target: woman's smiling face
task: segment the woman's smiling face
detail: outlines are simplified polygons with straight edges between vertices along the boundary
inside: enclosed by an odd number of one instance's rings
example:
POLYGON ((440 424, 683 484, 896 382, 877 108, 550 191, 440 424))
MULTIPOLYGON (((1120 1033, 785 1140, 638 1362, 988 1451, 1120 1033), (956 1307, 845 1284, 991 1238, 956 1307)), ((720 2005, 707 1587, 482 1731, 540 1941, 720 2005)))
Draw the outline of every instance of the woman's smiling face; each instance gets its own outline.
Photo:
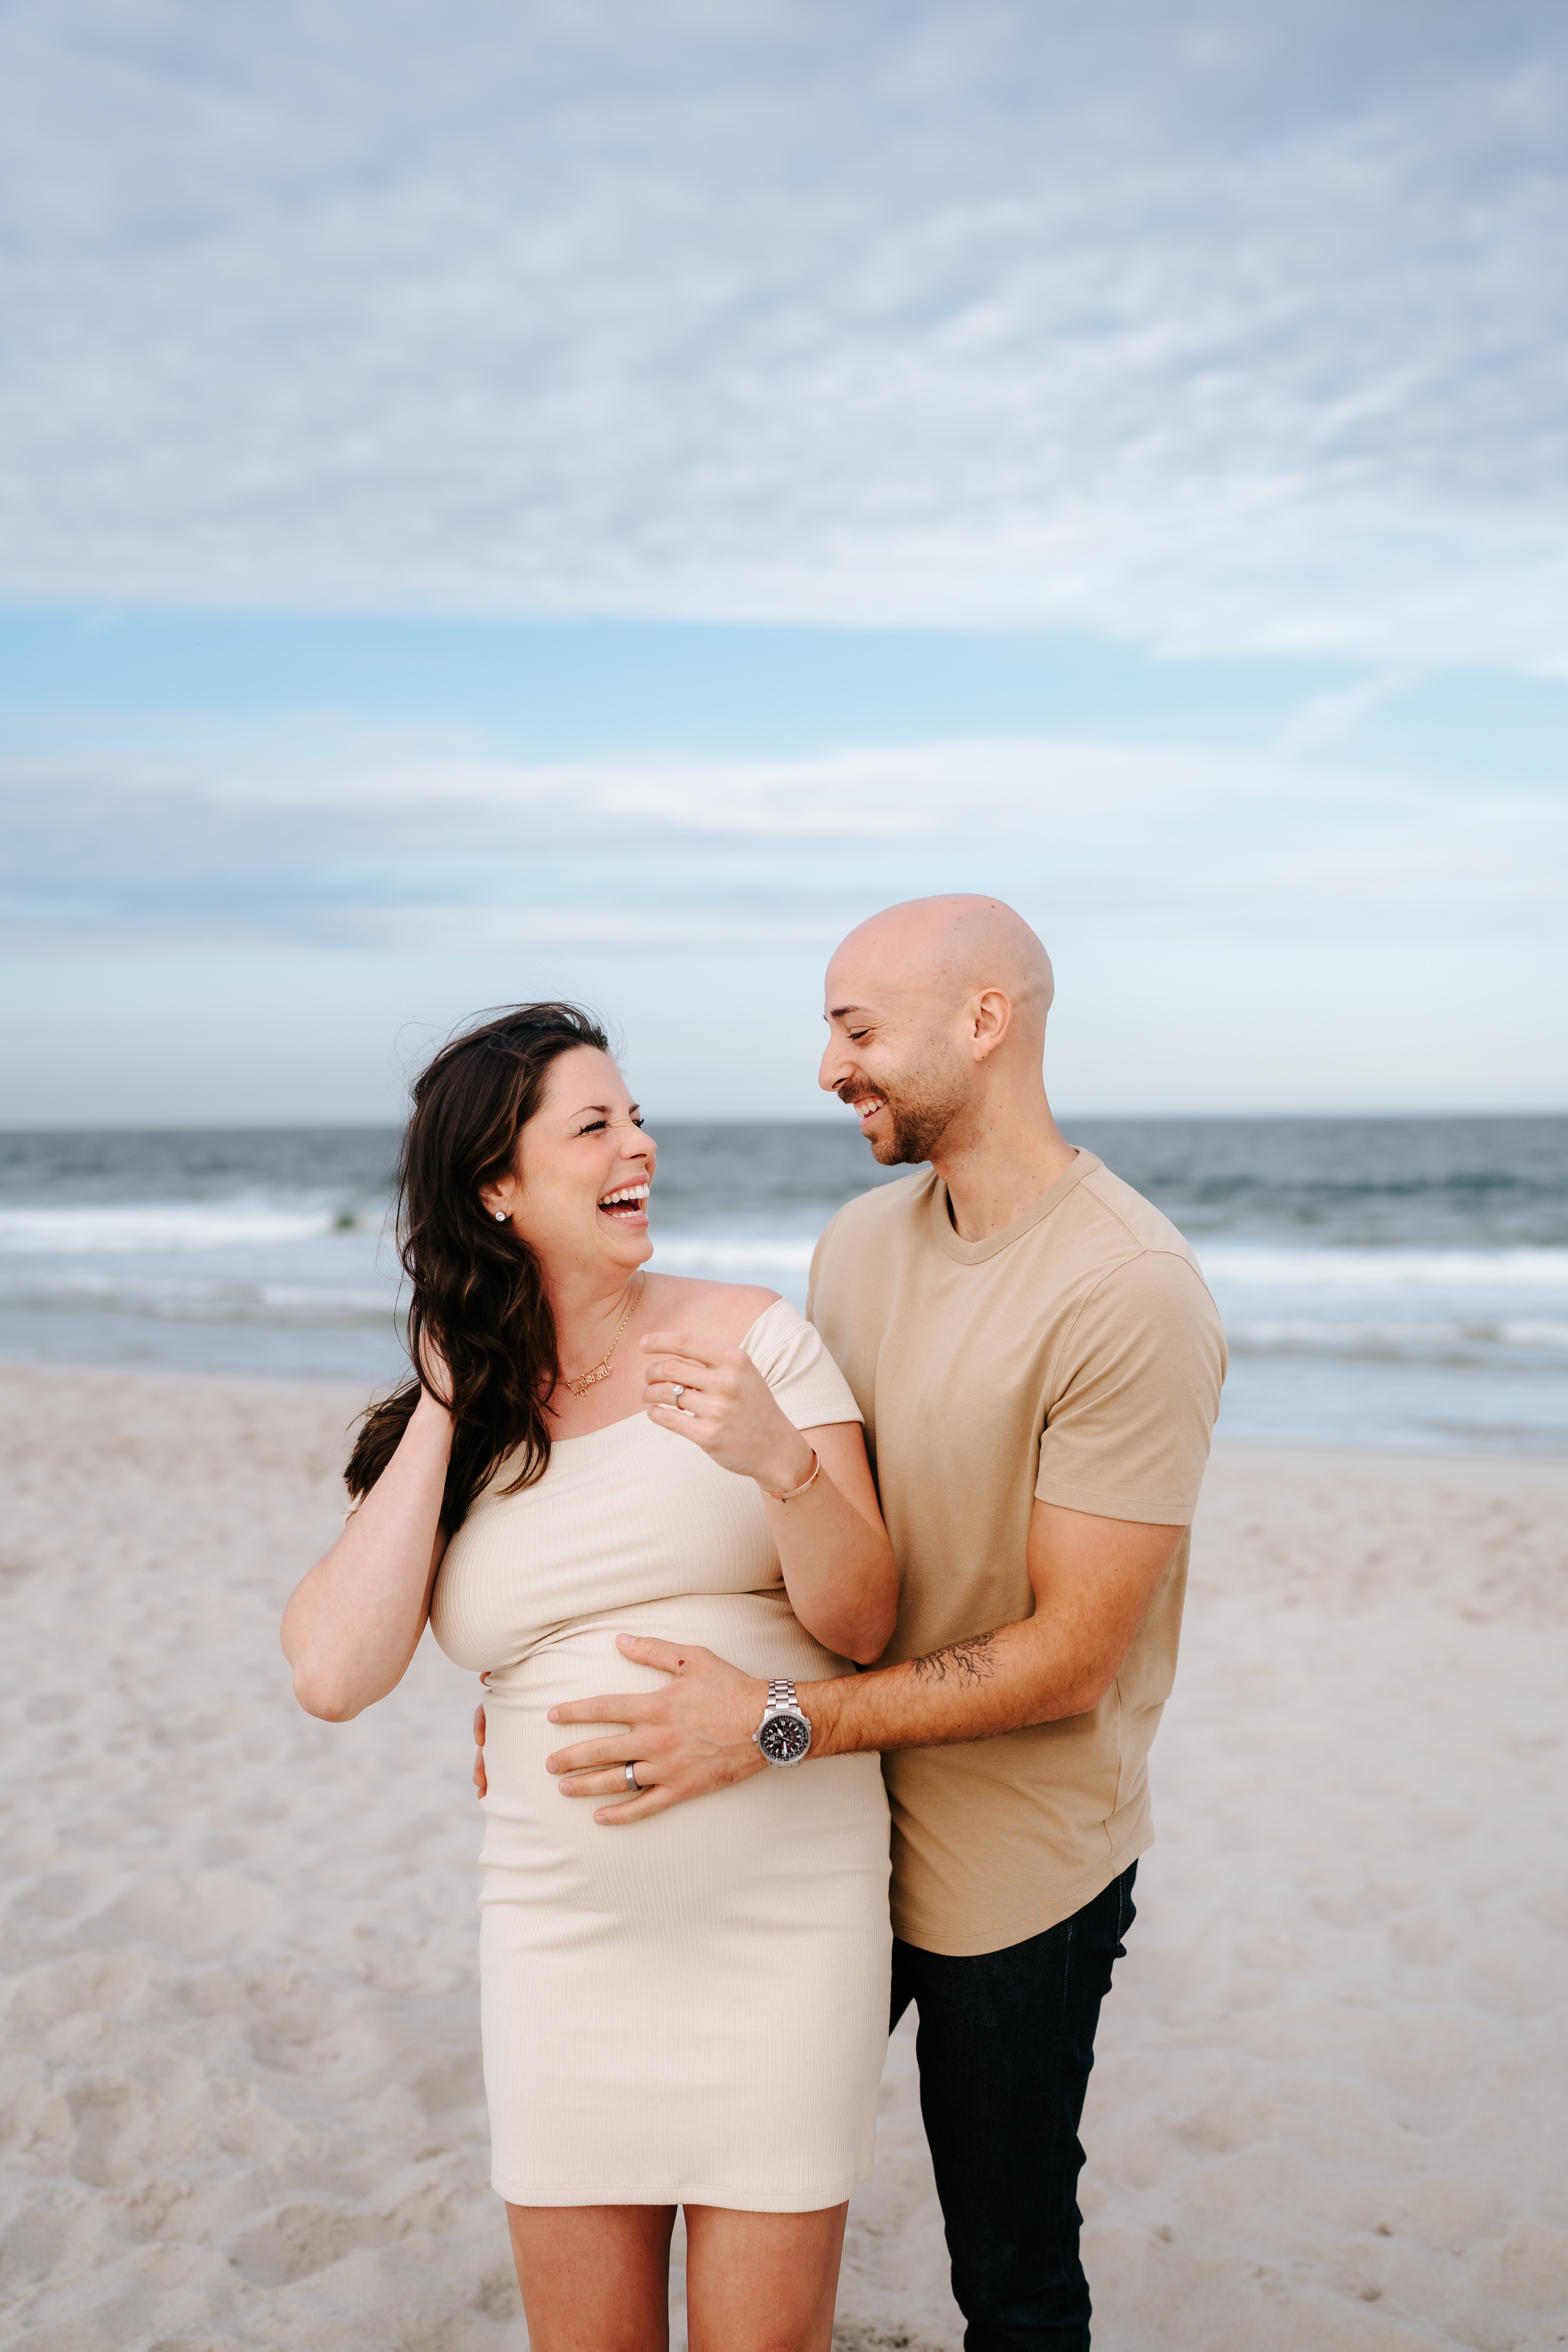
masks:
POLYGON ((653 1255, 647 1211, 658 1152, 616 1063, 598 1049, 585 1045, 559 1055, 552 1063, 539 1108, 521 1132, 510 1175, 480 1190, 486 1211, 502 1210, 535 1252, 547 1273, 603 1269, 628 1275, 653 1255))

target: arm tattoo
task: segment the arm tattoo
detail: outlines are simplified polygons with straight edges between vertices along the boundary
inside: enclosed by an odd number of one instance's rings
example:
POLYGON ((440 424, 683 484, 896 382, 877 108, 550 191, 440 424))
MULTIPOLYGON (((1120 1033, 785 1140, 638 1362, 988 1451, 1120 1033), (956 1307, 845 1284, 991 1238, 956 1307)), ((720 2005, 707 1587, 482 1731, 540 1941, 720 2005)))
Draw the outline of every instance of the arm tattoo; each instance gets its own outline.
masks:
POLYGON ((992 1653, 995 1633, 989 1632, 958 1642, 911 1661, 912 1672, 918 1680, 944 1682, 951 1678, 975 1684, 989 1680, 996 1669, 992 1653))

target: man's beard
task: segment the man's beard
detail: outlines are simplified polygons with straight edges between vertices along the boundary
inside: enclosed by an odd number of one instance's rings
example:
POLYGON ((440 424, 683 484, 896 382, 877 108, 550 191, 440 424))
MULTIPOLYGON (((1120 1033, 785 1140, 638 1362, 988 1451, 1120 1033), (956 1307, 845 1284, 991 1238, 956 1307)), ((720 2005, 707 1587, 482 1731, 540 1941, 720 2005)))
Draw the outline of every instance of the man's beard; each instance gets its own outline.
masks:
MULTIPOLYGON (((920 1093, 917 1079, 907 1093, 880 1087, 875 1089, 881 1096, 892 1123, 892 1134, 885 1139, 870 1141, 874 1158, 882 1165, 918 1165, 928 1161, 961 1106, 962 1097, 954 1088, 942 1095, 934 1088, 920 1093)), ((840 1097, 847 1100, 858 1090, 853 1084, 840 1097)))

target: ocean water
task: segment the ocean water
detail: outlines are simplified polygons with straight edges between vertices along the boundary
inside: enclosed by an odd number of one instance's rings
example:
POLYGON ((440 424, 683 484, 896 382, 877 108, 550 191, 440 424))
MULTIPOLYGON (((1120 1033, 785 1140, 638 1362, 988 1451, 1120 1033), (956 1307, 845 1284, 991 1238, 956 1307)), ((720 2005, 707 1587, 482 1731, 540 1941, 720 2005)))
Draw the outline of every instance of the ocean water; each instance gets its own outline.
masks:
MULTIPOLYGON (((1169 1213, 1194 1244, 1225 1316, 1233 1356, 1220 1425, 1233 1436, 1424 1447, 1568 1449, 1568 1118, 1083 1121, 1063 1127, 1169 1213)), ((0 1355, 15 1359, 346 1378, 376 1387, 397 1375, 396 1267, 386 1223, 395 1137, 389 1129, 0 1132, 0 1355)), ((765 1282, 801 1302, 815 1236, 843 1200, 906 1171, 879 1170, 847 1116, 844 1124, 661 1125, 653 1227, 658 1266, 765 1282)))

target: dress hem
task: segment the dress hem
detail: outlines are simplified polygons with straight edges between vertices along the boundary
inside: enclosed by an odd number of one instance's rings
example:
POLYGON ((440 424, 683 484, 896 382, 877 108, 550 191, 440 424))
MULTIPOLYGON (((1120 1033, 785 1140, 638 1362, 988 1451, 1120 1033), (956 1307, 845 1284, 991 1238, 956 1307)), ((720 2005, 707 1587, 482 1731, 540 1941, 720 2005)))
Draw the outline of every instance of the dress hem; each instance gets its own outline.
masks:
POLYGON ((697 2182, 656 2185, 609 2181, 563 2187, 557 2183, 510 2183, 492 2173, 491 2186, 507 2202, 525 2207, 563 2208, 596 2205, 659 2206, 704 2205, 731 2210, 779 2213, 825 2210, 847 2202, 856 2186, 873 2178, 873 2168, 868 2164, 852 2177, 826 2187, 773 2192, 697 2182))

